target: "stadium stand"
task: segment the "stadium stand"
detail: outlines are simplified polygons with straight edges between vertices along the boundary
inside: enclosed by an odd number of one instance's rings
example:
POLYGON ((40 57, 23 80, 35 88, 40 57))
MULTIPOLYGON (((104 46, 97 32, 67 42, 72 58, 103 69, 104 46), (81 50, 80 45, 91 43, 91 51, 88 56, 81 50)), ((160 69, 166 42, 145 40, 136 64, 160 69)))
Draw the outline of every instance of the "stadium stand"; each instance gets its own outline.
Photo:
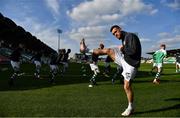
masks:
POLYGON ((0 54, 4 57, 8 57, 12 51, 13 50, 20 44, 22 44, 24 46, 24 50, 25 50, 23 54, 23 58, 28 59, 29 59, 30 55, 31 54, 38 51, 42 51, 43 54, 47 54, 56 53, 56 51, 44 43, 39 39, 38 39, 29 32, 24 29, 23 27, 19 26, 17 26, 15 22, 8 18, 2 15, 4 14, 0 13, 0 49, 1 47, 0 54))

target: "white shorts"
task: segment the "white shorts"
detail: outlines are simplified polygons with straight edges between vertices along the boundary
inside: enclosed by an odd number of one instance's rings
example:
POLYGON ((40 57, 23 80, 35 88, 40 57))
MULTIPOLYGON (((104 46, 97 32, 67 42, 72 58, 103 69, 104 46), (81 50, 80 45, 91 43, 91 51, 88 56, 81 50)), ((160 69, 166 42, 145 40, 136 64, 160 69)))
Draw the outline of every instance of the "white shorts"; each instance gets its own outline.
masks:
POLYGON ((50 65, 50 67, 51 71, 56 70, 58 70, 59 69, 57 65, 50 65))
POLYGON ((162 68, 162 63, 155 63, 154 62, 153 67, 162 68))
POLYGON ((175 63, 177 64, 175 65, 180 66, 180 63, 178 62, 175 63))
POLYGON ((122 53, 119 49, 120 48, 113 48, 113 50, 115 54, 115 58, 114 62, 116 63, 123 68, 123 70, 122 74, 125 80, 128 81, 132 80, 135 76, 137 71, 137 68, 134 67, 130 65, 125 61, 122 53))
POLYGON ((90 67, 92 71, 97 71, 95 72, 100 73, 98 66, 94 64, 90 64, 90 67))
POLYGON ((39 61, 34 61, 34 63, 36 66, 37 68, 37 66, 41 67, 41 62, 39 61))
POLYGON ((20 62, 12 61, 11 60, 11 65, 14 70, 15 68, 19 70, 20 68, 20 62))
POLYGON ((68 66, 68 62, 62 62, 63 66, 67 68, 68 68, 69 64, 68 66))

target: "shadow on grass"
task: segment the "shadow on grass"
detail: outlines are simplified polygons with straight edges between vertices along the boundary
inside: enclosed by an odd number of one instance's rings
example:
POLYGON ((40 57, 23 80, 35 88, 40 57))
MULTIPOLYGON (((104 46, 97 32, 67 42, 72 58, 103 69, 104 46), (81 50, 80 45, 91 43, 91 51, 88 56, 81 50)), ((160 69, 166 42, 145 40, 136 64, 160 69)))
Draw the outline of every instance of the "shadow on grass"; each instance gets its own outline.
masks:
MULTIPOLYGON (((15 86, 11 87, 8 86, 8 79, 6 79, 0 80, 0 91, 24 90, 38 89, 42 88, 46 88, 54 86, 65 85, 80 84, 85 83, 89 84, 89 80, 91 77, 92 76, 88 76, 84 77, 80 75, 76 75, 72 76, 68 75, 62 76, 57 76, 55 80, 55 84, 53 84, 49 83, 49 78, 48 74, 41 79, 35 80, 37 79, 33 79, 33 76, 29 77, 27 77, 23 76, 16 80, 15 81, 15 86)), ((111 81, 111 77, 108 78, 103 76, 104 75, 100 75, 97 80, 97 83, 101 82, 105 82, 107 81, 109 83, 103 83, 106 84, 112 84, 111 81)), ((152 83, 152 80, 146 79, 142 80, 141 78, 138 78, 134 79, 133 83, 152 83)), ((180 80, 161 80, 161 83, 174 82, 180 82, 180 80)), ((115 80, 115 84, 123 84, 123 80, 122 78, 118 78, 115 80)), ((100 83, 99 85, 101 85, 100 83)))
POLYGON ((179 101, 180 103, 180 98, 172 98, 168 99, 165 99, 165 101, 179 101))
POLYGON ((48 75, 44 75, 44 76, 40 78, 42 79, 34 79, 33 76, 29 77, 24 76, 20 77, 14 81, 14 86, 9 86, 8 83, 8 79, 6 80, 0 80, 0 91, 5 91, 22 90, 28 90, 35 89, 46 88, 54 86, 65 85, 79 83, 85 83, 89 82, 85 79, 80 78, 76 77, 72 77, 72 80, 71 78, 58 76, 55 79, 55 83, 51 83, 49 82, 50 78, 48 75))
MULTIPOLYGON (((10 75, 11 72, 8 72, 5 74, 0 73, 1 78, 0 81, 0 91, 4 91, 23 90, 29 90, 33 89, 46 88, 54 86, 64 85, 77 84, 85 83, 89 84, 89 80, 92 76, 93 73, 90 70, 90 69, 89 65, 86 65, 88 72, 87 70, 87 75, 89 76, 84 77, 82 76, 81 69, 81 65, 76 63, 72 63, 69 68, 68 72, 63 76, 58 75, 56 78, 56 83, 54 84, 50 84, 48 81, 50 78, 48 74, 49 74, 49 70, 44 70, 44 75, 42 79, 37 80, 33 79, 33 75, 32 68, 30 71, 29 69, 33 65, 24 65, 25 73, 26 71, 32 74, 29 75, 31 76, 23 76, 16 80, 15 81, 15 86, 11 87, 8 86, 8 79, 10 75)), ((138 71, 136 79, 135 78, 134 83, 151 83, 152 80, 145 79, 147 78, 145 77, 150 77, 149 72, 145 71, 138 71)), ((106 77, 102 75, 104 67, 100 67, 101 72, 102 72, 98 77, 97 82, 104 82, 109 81, 109 84, 111 84, 111 80, 113 76, 116 71, 116 68, 112 68, 110 75, 110 77, 106 77)), ((122 83, 119 81, 124 80, 119 76, 116 79, 117 84, 118 83, 122 83), (121 80, 119 79, 121 78, 121 80)), ((169 80, 162 80, 162 82, 169 82, 169 80)), ((180 81, 180 80, 178 81, 179 83, 180 81)), ((46 68, 48 68, 47 66, 46 68)))
MULTIPOLYGON (((157 72, 143 71, 139 71, 138 70, 137 75, 136 77, 140 78, 147 77, 151 77, 149 76, 155 77, 156 73, 157 72)), ((180 73, 176 73, 174 72, 170 73, 166 73, 162 72, 161 75, 162 76, 167 76, 174 75, 175 76, 180 75, 180 73)))
MULTIPOLYGON (((137 79, 132 82, 135 83, 148 83, 153 84, 153 78, 149 80, 145 79, 147 80, 138 80, 138 78, 135 78, 137 79)), ((170 80, 165 80, 161 79, 160 81, 160 85, 164 83, 175 83, 180 82, 180 80, 172 80, 174 79, 170 80)))
MULTIPOLYGON (((178 110, 176 109, 180 109, 180 104, 177 104, 175 105, 163 108, 156 109, 145 111, 140 112, 136 112, 133 114, 138 114, 149 113, 158 112, 167 111, 175 109, 178 110)), ((171 98, 170 99, 166 99, 163 101, 180 101, 180 98, 171 98)))
MULTIPOLYGON (((152 83, 153 82, 153 78, 148 80, 147 79, 145 80, 139 80, 137 79, 132 82, 135 83, 152 83)), ((165 83, 170 81, 169 80, 161 80, 161 83, 165 83)))
POLYGON ((153 76, 150 72, 146 71, 138 71, 136 75, 136 78, 142 78, 146 77, 153 76))
MULTIPOLYGON (((156 74, 157 73, 151 73, 147 71, 138 71, 134 81, 132 82, 135 83, 152 83, 156 74), (149 78, 151 79, 148 79, 149 78)), ((170 74, 164 73, 166 74, 162 73, 161 76, 162 76, 160 80, 161 82, 161 83, 176 82, 180 82, 180 78, 178 79, 174 79, 174 78, 170 79, 166 80, 168 79, 162 79, 165 78, 170 78, 172 74, 173 75, 175 76, 179 75, 179 73, 168 73, 170 74)), ((174 77, 176 78, 178 77, 174 77)))
MULTIPOLYGON (((74 64, 72 68, 70 68, 64 76, 60 76, 62 75, 58 74, 55 79, 55 84, 53 84, 49 83, 50 75, 49 75, 50 73, 46 69, 45 73, 42 73, 41 78, 43 79, 37 79, 39 80, 33 79, 33 71, 24 71, 27 72, 25 75, 21 76, 17 79, 15 81, 15 85, 11 87, 8 84, 9 77, 12 73, 12 71, 10 72, 2 73, 0 72, 1 77, 3 77, 0 80, 0 91, 7 91, 24 90, 28 90, 35 89, 46 88, 54 86, 65 85, 78 84, 85 83, 89 84, 89 81, 92 76, 93 72, 90 71, 90 69, 86 72, 87 76, 83 77, 81 72, 80 69, 78 69, 80 65, 74 64)), ((116 69, 112 69, 112 70, 109 77, 105 77, 102 73, 104 72, 102 71, 97 77, 97 83, 100 82, 104 82, 109 81, 110 85, 111 84, 111 80, 113 76, 114 73, 112 72, 116 72, 116 69)), ((120 79, 120 75, 116 78, 116 82, 120 83, 119 81, 120 79)), ((88 64, 87 67, 89 69, 88 64)), ((103 70, 103 68, 100 69, 103 70)), ((143 75, 146 73, 142 74, 143 75)))
MULTIPOLYGON (((87 85, 89 84, 89 80, 92 76, 93 75, 85 76, 85 77, 81 75, 75 75, 67 74, 63 76, 59 75, 58 74, 55 78, 55 83, 53 83, 53 84, 49 82, 50 78, 50 76, 48 75, 44 75, 39 79, 34 79, 32 74, 30 75, 25 75, 18 78, 14 80, 15 85, 11 87, 8 84, 8 79, 9 78, 5 79, 6 78, 0 79, 0 91, 7 91, 24 90, 28 90, 44 88, 53 87, 51 86, 67 85, 78 84, 87 83, 87 85)), ((96 81, 98 82, 96 83, 101 82, 110 81, 109 78, 104 77, 103 75, 99 75, 96 81)))
POLYGON ((151 113, 158 112, 167 111, 175 109, 178 110, 176 109, 180 109, 180 104, 177 104, 175 105, 163 108, 156 109, 145 111, 139 112, 135 112, 134 115, 147 113, 151 113))

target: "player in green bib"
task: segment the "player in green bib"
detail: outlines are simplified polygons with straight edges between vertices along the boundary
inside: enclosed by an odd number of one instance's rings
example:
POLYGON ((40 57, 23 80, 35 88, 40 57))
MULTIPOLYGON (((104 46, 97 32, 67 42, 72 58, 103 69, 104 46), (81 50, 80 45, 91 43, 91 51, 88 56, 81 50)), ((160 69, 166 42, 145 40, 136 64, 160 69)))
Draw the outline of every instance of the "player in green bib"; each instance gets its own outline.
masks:
POLYGON ((165 51, 166 45, 165 44, 161 44, 160 47, 160 49, 156 51, 153 55, 153 62, 154 60, 153 68, 157 68, 157 72, 155 77, 153 81, 154 84, 159 84, 160 82, 160 77, 162 70, 163 64, 163 60, 166 56, 167 54, 166 49, 165 51))
POLYGON ((177 51, 176 58, 176 73, 180 73, 180 53, 178 52, 177 51))

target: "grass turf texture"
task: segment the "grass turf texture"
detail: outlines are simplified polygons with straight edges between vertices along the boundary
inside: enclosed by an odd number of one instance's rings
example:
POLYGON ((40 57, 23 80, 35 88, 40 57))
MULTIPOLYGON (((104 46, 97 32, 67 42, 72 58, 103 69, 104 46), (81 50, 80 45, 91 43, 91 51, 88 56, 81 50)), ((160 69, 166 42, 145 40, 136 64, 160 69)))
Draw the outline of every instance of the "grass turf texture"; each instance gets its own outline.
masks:
MULTIPOLYGON (((86 65, 88 70, 88 77, 83 77, 80 70, 82 64, 71 63, 68 71, 63 77, 59 75, 56 78, 56 84, 51 84, 48 82, 49 68, 47 65, 43 65, 41 73, 42 76, 40 80, 33 79, 33 72, 34 66, 29 64, 23 64, 22 67, 23 70, 26 74, 18 78, 15 82, 15 87, 9 87, 7 83, 9 78, 12 71, 9 66, 5 65, 1 65, 1 68, 10 68, 7 70, 0 72, 0 117, 8 116, 23 117, 34 116, 41 117, 39 116, 51 117, 55 116, 72 117, 119 117, 124 110, 127 106, 127 99, 123 89, 123 85, 117 77, 114 85, 112 85, 111 82, 112 73, 116 71, 115 65, 112 65, 111 75, 108 79, 101 74, 98 78, 98 86, 92 88, 88 88, 89 80, 92 74, 88 65, 86 65)), ((135 95, 135 107, 136 105, 135 113, 131 116, 136 117, 142 116, 147 117, 151 116, 162 117, 176 117, 180 116, 180 74, 175 74, 175 64, 169 64, 164 65, 164 69, 163 74, 161 77, 161 85, 156 85, 152 84, 152 82, 154 75, 148 74, 152 66, 149 64, 142 64, 136 77, 133 82, 133 87, 135 95)), ((101 62, 100 66, 100 70, 103 71, 103 65, 101 62)))

